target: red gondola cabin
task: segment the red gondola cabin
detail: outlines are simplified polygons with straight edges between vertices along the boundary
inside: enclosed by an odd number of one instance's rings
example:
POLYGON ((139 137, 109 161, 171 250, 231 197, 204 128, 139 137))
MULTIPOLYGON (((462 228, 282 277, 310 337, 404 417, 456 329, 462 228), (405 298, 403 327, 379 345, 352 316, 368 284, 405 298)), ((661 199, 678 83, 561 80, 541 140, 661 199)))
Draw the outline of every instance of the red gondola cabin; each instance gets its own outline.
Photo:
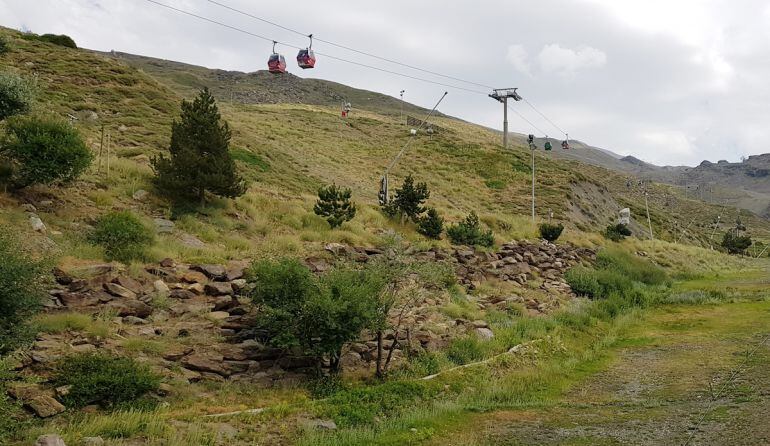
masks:
POLYGON ((300 68, 307 69, 314 68, 316 62, 316 58, 314 54, 313 50, 308 48, 309 49, 303 49, 299 50, 297 57, 297 62, 300 68))
POLYGON ((268 68, 269 72, 279 74, 286 72, 286 62, 284 56, 276 53, 272 53, 268 61, 268 68))

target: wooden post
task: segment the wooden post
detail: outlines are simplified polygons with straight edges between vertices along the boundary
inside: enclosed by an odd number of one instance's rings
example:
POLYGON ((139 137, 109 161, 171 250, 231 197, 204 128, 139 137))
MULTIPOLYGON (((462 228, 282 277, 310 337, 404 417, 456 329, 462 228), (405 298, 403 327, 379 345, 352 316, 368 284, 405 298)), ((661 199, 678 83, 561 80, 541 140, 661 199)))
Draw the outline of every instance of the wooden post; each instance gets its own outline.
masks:
POLYGON ((98 158, 98 166, 97 173, 101 173, 102 167, 104 146, 105 140, 105 128, 104 124, 102 124, 101 129, 101 135, 99 151, 98 158))
POLYGON ((110 163, 111 141, 111 135, 107 132, 106 139, 107 137, 106 156, 106 178, 109 179, 110 169, 110 163))

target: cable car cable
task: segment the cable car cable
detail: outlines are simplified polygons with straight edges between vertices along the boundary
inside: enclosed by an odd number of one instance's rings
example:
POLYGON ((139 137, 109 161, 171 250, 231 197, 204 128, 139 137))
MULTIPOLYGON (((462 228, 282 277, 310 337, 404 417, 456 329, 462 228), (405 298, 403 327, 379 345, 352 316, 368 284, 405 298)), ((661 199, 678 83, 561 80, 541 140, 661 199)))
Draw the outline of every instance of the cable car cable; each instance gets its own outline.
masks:
MULTIPOLYGON (((298 50, 304 49, 302 47, 280 41, 234 26, 185 10, 154 0, 145 0, 148 2, 174 11, 192 17, 236 31, 250 36, 298 50)), ((366 64, 349 60, 328 54, 316 52, 316 54, 335 60, 411 79, 423 82, 477 94, 488 95, 485 92, 450 84, 435 81, 366 64)), ((546 136, 546 133, 541 130, 519 112, 509 107, 509 109, 539 132, 546 136)), ((253 17, 281 28, 307 37, 308 36, 297 31, 260 18, 253 17)), ((555 124, 538 110, 528 101, 524 99, 532 108, 556 127, 555 124)), ((487 87, 484 85, 466 81, 461 79, 434 73, 440 76, 455 79, 467 83, 487 87)), ((338 45, 316 38, 317 41, 321 41, 347 49, 346 47, 338 45)), ((391 62, 401 65, 409 66, 392 60, 391 62)), ((368 55, 370 54, 351 49, 362 54, 368 55)), ((433 74, 435 74, 426 70, 421 70, 433 74)), ((232 9, 225 5, 219 5, 232 9)), ((379 56, 371 56, 378 58, 379 56)))
MULTIPOLYGON (((473 93, 486 95, 487 93, 479 90, 475 90, 455 85, 435 81, 370 65, 353 61, 328 54, 317 52, 315 53, 318 55, 350 64, 372 69, 391 74, 423 82, 473 93)), ((287 47, 299 50, 305 48, 284 42, 279 41, 230 25, 163 3, 153 0, 144 0, 146 1, 189 16, 215 24, 270 42, 276 42, 287 47)))
MULTIPOLYGON (((394 158, 385 170, 384 175, 387 176, 389 172, 400 158, 411 143, 414 138, 409 138, 398 154, 394 158)), ((444 92, 442 96, 425 118, 420 125, 416 130, 414 134, 416 136, 417 132, 423 128, 427 123, 430 118, 443 100, 448 94, 448 92, 444 92)))
POLYGON ((531 108, 541 116, 560 132, 566 136, 568 136, 568 133, 563 130, 558 126, 550 119, 538 109, 530 102, 524 97, 522 97, 523 101, 528 104, 531 108))
MULTIPOLYGON (((315 37, 316 41, 325 43, 332 46, 349 51, 415 70, 441 77, 484 88, 493 89, 491 86, 463 79, 429 70, 380 56, 323 39, 315 37)), ((207 0, 208 2, 237 13, 266 23, 296 34, 307 37, 307 34, 280 24, 224 4, 214 0, 207 0)))

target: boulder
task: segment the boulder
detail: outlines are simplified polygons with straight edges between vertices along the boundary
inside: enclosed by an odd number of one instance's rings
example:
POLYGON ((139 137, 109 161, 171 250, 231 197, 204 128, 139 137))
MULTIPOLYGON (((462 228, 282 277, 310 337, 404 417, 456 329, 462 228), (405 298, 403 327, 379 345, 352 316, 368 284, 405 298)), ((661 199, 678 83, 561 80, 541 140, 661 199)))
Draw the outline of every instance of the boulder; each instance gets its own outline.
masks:
POLYGON ((174 289, 170 291, 168 295, 172 298, 186 300, 195 297, 194 293, 188 290, 184 289, 174 289))
POLYGON ((484 327, 480 327, 482 328, 476 328, 475 331, 478 336, 482 339, 487 340, 494 338, 494 334, 491 329, 484 327))
POLYGON ((64 412, 66 408, 54 398, 48 395, 41 394, 25 401, 25 404, 38 416, 42 418, 47 418, 58 414, 64 412))
POLYGON ((179 240, 182 245, 190 248, 197 249, 202 249, 206 247, 205 243, 196 237, 190 234, 184 233, 179 236, 179 240))
POLYGON ((330 252, 336 256, 340 256, 346 254, 349 249, 349 246, 339 243, 329 243, 324 246, 324 249, 329 252, 330 252))
POLYGON ((322 273, 327 271, 331 269, 329 262, 324 259, 316 257, 312 257, 305 259, 305 264, 309 267, 312 272, 317 273, 322 273))
POLYGON ((127 299, 132 299, 136 298, 136 293, 116 283, 106 283, 102 286, 108 293, 116 297, 127 299))
POLYGON ((187 271, 179 276, 179 280, 185 283, 204 283, 208 281, 207 276, 201 272, 195 271, 187 271))
POLYGON ((107 303, 108 308, 115 309, 120 317, 135 316, 144 319, 151 315, 153 311, 152 307, 140 301, 131 299, 124 300, 118 300, 107 303))
POLYGON ((230 372, 223 366, 223 357, 220 355, 215 355, 211 354, 207 355, 199 354, 193 354, 183 358, 181 362, 185 368, 198 372, 203 372, 214 373, 221 376, 226 377, 230 375, 230 372))
POLYGON ((195 265, 190 267, 191 270, 200 272, 204 274, 208 278, 212 280, 225 280, 227 272, 224 266, 220 265, 208 264, 204 264, 202 265, 195 265))
POLYGON ((132 194, 132 198, 137 201, 143 201, 148 197, 149 193, 148 191, 142 189, 138 189, 132 194))
POLYGON ((154 222, 157 232, 161 234, 168 233, 172 233, 175 227, 175 223, 169 220, 161 218, 154 218, 154 222))
POLYGON ((173 268, 177 265, 176 264, 174 260, 170 258, 165 258, 159 262, 160 266, 166 268, 173 268))
POLYGON ((158 293, 164 294, 168 294, 170 290, 169 289, 168 285, 162 280, 159 279, 153 282, 153 286, 154 290, 158 293))
POLYGON ((40 218, 36 215, 32 214, 29 218, 30 225, 34 231, 42 233, 45 233, 47 228, 40 218))
POLYGON ((231 284, 227 282, 213 282, 205 285, 205 293, 212 296, 218 296, 233 295, 233 288, 231 284))
POLYGON ((65 442, 59 435, 53 434, 43 435, 38 437, 34 445, 35 446, 66 446, 65 442))
POLYGON ((119 285, 128 290, 136 294, 142 293, 143 289, 143 285, 138 281, 130 277, 124 276, 120 276, 112 280, 112 283, 119 285))

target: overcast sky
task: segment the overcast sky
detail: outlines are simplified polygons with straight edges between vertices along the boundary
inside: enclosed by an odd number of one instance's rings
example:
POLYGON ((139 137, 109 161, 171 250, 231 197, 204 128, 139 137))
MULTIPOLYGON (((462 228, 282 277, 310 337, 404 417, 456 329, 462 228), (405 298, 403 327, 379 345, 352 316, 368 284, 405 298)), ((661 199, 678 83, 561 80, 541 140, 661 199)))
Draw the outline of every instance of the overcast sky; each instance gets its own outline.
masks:
MULTIPOLYGON (((470 1, 438 0, 405 1, 279 0, 272 1, 218 0, 219 2, 318 37, 384 57, 484 85, 520 88, 520 93, 573 138, 623 154, 630 154, 657 164, 698 164, 702 159, 738 161, 741 156, 770 152, 765 143, 770 140, 770 0, 504 0, 470 1)), ((251 71, 265 68, 272 44, 141 0, 0 0, 0 24, 39 33, 67 33, 82 47, 135 53, 218 68, 251 71)), ((446 88, 320 57, 315 70, 303 72, 292 62, 297 50, 278 47, 289 59, 289 71, 300 76, 317 77, 396 96, 404 88, 406 100, 430 108, 446 88)), ((205 0, 157 0, 265 36, 299 46, 307 45, 303 37, 227 10, 205 0)), ((448 88, 450 94, 442 104, 441 111, 494 128, 502 128, 502 106, 482 94, 448 88)), ((331 55, 485 92, 485 88, 440 78, 317 42, 313 49, 331 55)), ((514 106, 540 130, 552 137, 562 137, 556 129, 523 102, 514 106)), ((509 127, 517 132, 541 134, 511 113, 509 127)))

